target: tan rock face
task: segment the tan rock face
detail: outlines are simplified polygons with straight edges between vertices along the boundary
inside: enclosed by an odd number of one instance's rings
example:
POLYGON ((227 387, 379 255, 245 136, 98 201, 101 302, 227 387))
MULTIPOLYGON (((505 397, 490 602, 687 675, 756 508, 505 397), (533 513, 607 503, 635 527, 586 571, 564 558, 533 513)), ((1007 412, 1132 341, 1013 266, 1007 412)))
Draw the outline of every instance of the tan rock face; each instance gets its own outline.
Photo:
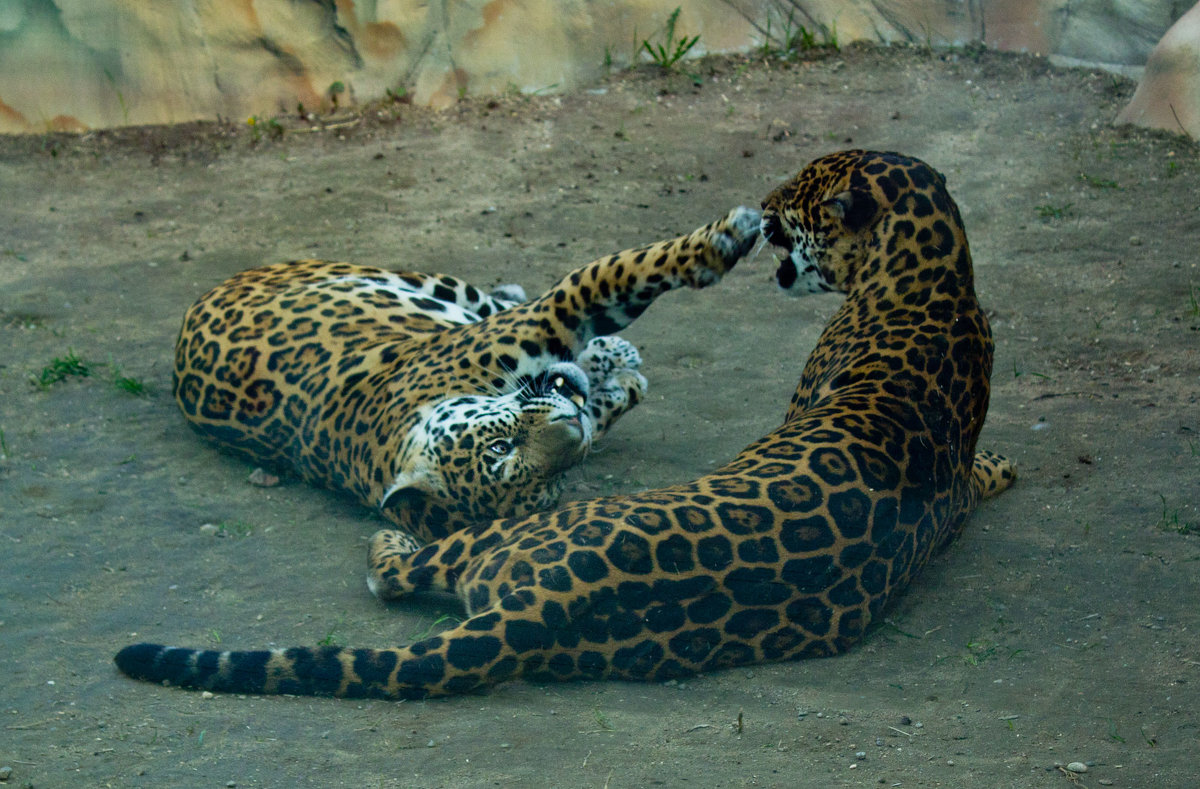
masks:
POLYGON ((640 42, 664 43, 667 20, 678 7, 675 36, 700 36, 690 55, 747 49, 804 26, 819 42, 835 38, 841 45, 857 39, 955 45, 982 39, 992 46, 1119 62, 1140 62, 1172 20, 1173 0, 996 0, 986 3, 955 0, 508 0, 468 0, 437 4, 416 0, 196 0, 167 3, 138 0, 6 0, 0 3, 0 132, 23 132, 275 115, 304 109, 324 110, 402 90, 418 103, 447 107, 463 95, 563 89, 597 78, 605 69, 645 61, 640 42))
POLYGON ((1197 4, 1172 26, 1152 52, 1146 64, 1145 73, 1130 103, 1117 118, 1118 122, 1187 133, 1194 139, 1200 138, 1200 4, 1197 4))

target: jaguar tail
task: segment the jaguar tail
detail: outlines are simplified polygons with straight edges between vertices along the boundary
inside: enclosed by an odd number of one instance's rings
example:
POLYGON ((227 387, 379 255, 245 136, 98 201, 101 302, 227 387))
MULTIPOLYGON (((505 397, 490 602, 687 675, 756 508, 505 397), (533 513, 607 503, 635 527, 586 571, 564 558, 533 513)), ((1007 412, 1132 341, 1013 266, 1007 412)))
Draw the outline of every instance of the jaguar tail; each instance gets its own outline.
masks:
POLYGON ((446 632, 403 647, 383 649, 346 648, 335 646, 301 647, 251 651, 221 651, 184 648, 142 643, 125 647, 115 656, 116 667, 132 678, 221 693, 278 694, 358 698, 415 699, 470 692, 525 673, 529 669, 542 663, 554 640, 548 628, 531 621, 524 627, 508 624, 509 636, 518 636, 522 654, 517 654, 499 638, 504 631, 498 612, 474 616, 446 632))

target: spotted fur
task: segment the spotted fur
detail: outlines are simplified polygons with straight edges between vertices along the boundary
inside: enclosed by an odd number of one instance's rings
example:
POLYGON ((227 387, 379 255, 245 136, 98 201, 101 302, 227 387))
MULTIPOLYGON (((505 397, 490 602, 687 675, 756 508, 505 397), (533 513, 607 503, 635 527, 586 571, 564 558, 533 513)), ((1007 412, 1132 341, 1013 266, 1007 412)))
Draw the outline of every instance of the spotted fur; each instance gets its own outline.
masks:
POLYGON ((509 287, 490 296, 452 276, 390 272, 346 263, 309 260, 265 266, 238 274, 200 299, 186 314, 176 351, 175 397, 187 418, 200 433, 261 463, 291 468, 310 481, 352 494, 422 541, 439 539, 469 523, 527 514, 553 506, 561 491, 564 472, 584 458, 593 441, 642 398, 646 388, 636 348, 613 334, 632 322, 659 295, 677 286, 703 287, 718 281, 758 239, 759 212, 743 208, 688 235, 602 258, 569 274, 541 297, 524 303, 521 289, 509 287))
POLYGON ((533 679, 609 678, 660 680, 728 666, 838 653, 851 645, 940 548, 956 536, 982 497, 999 493, 1015 479, 1012 465, 1002 457, 974 448, 988 407, 992 344, 988 323, 976 300, 970 255, 959 215, 939 173, 917 160, 895 154, 849 151, 820 158, 766 199, 763 223, 766 238, 784 250, 776 278, 793 292, 844 291, 848 297, 823 333, 805 368, 782 427, 744 449, 730 464, 692 482, 642 493, 573 503, 550 513, 474 525, 413 553, 395 530, 377 533, 370 548, 370 588, 389 600, 425 590, 453 590, 463 601, 470 618, 448 631, 399 649, 299 648, 249 652, 200 651, 144 644, 128 647, 117 656, 118 667, 134 677, 220 691, 415 698, 471 691, 518 676, 533 679))

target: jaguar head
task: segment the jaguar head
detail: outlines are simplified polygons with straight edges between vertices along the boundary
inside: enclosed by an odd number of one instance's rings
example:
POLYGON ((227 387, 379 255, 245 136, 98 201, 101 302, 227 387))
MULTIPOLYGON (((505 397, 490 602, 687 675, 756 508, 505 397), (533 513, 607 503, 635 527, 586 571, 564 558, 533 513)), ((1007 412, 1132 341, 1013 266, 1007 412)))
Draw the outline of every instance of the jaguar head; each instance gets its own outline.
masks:
POLYGON ((845 151, 816 159, 792 179, 771 192, 763 203, 762 232, 767 241, 783 250, 775 276, 778 286, 792 295, 850 290, 868 253, 874 229, 883 214, 887 200, 873 180, 864 175, 865 165, 875 154, 859 151, 845 151))
POLYGON ((379 506, 396 521, 414 521, 418 531, 451 531, 459 524, 525 515, 552 506, 560 496, 564 472, 583 460, 591 446, 594 428, 587 406, 590 382, 575 363, 563 362, 552 365, 540 375, 518 381, 513 392, 494 396, 474 395, 452 397, 427 408, 420 422, 409 434, 397 460, 398 469, 393 482, 383 494, 379 506))

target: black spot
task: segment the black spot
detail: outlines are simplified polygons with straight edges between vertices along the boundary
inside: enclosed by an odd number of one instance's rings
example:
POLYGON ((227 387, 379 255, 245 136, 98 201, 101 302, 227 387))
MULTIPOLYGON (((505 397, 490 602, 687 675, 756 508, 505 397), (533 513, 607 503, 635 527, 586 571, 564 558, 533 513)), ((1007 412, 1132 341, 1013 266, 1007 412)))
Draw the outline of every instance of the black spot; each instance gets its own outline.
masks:
POLYGON ((863 569, 860 575, 862 588, 868 596, 875 597, 882 594, 888 586, 888 566, 885 562, 876 560, 868 563, 863 569))
POLYGON ((651 632, 658 633, 671 632, 677 630, 687 622, 686 612, 683 607, 677 604, 652 605, 645 613, 644 620, 646 626, 651 632))
POLYGON ((856 471, 840 449, 830 448, 821 448, 814 451, 810 457, 810 465, 812 469, 828 486, 834 487, 856 480, 856 471))
POLYGON ((577 550, 566 558, 566 564, 580 581, 585 584, 593 584, 602 578, 608 578, 608 566, 598 553, 593 550, 577 550))
POLYGON ((835 541, 835 536, 826 519, 820 516, 813 516, 806 518, 795 518, 784 521, 780 529, 779 536, 780 542, 785 550, 789 553, 806 553, 824 549, 833 545, 835 541))
POLYGON ((853 569, 869 559, 873 552, 873 544, 864 541, 854 543, 843 549, 839 555, 838 562, 841 566, 847 569, 853 569))
POLYGON ((722 571, 733 562, 732 547, 729 538, 722 536, 702 538, 697 545, 697 557, 701 565, 706 569, 713 571, 722 571))
POLYGON ((860 590, 856 578, 848 577, 833 587, 827 594, 830 604, 836 608, 849 609, 858 605, 864 600, 864 596, 860 590))
POLYGON ((591 521, 579 525, 571 532, 570 539, 573 545, 586 547, 595 547, 601 545, 613 529, 612 524, 604 521, 591 521))
POLYGON ((839 570, 834 564, 832 557, 825 555, 820 555, 809 558, 788 560, 782 568, 781 575, 782 580, 792 585, 799 593, 812 594, 821 592, 829 588, 839 577, 839 570))
POLYGON ((572 586, 572 579, 570 574, 564 566, 558 565, 543 569, 538 572, 538 582, 541 587, 550 591, 557 592, 567 592, 571 590, 572 586))
POLYGON ((783 626, 764 637, 761 642, 763 651, 763 655, 766 660, 773 661, 782 660, 793 656, 806 640, 806 636, 803 632, 791 627, 783 626))
POLYGON ((602 653, 588 650, 581 653, 578 659, 578 671, 583 678, 594 679, 602 677, 607 671, 608 666, 607 659, 602 653))
POLYGON ((868 521, 872 506, 869 498, 859 490, 851 488, 829 496, 828 509, 836 527, 842 536, 848 539, 857 539, 865 534, 869 525, 868 521))
POLYGON ((711 628, 697 628, 690 630, 684 631, 671 638, 668 645, 673 653, 684 660, 694 663, 702 663, 721 641, 721 635, 718 630, 711 628))
POLYGON ((504 642, 517 653, 548 649, 554 645, 554 636, 548 628, 539 622, 517 619, 513 619, 506 622, 504 642))
POLYGON ((645 640, 633 646, 619 649, 613 654, 611 664, 613 668, 630 677, 639 678, 647 676, 664 657, 664 648, 659 644, 650 640, 645 640))
POLYGON ((344 672, 341 662, 336 658, 341 651, 338 647, 323 647, 314 649, 304 648, 294 648, 285 650, 284 657, 290 661, 294 678, 282 679, 276 687, 277 693, 293 695, 331 695, 340 688, 344 672))
POLYGON ((746 639, 753 639, 764 631, 774 627, 779 624, 779 614, 775 609, 752 608, 737 612, 731 616, 725 625, 724 629, 726 633, 746 639))
POLYGON ((760 567, 756 568, 740 567, 730 571, 725 577, 724 585, 731 593, 735 602, 741 605, 771 605, 783 602, 791 595, 791 589, 785 584, 779 581, 773 569, 760 567))
POLYGON ((495 662, 486 672, 488 679, 493 682, 501 682, 510 678, 516 674, 520 665, 516 657, 512 655, 506 655, 495 662))
POLYGON ((490 612, 490 613, 474 616, 462 625, 463 629, 472 632, 486 632, 490 631, 497 625, 502 616, 497 612, 490 612))
POLYGON ((739 542, 737 550, 739 561, 750 564, 773 563, 778 561, 779 555, 775 538, 770 535, 758 538, 748 538, 739 542))
POLYGON ((701 575, 678 580, 670 579, 658 579, 653 583, 652 596, 655 601, 672 602, 694 599, 714 588, 715 582, 711 577, 701 575))
POLYGON ((750 646, 736 642, 726 642, 720 646, 708 661, 704 665, 705 670, 724 668, 747 664, 755 661, 756 657, 754 651, 750 646))
POLYGON ((808 477, 789 476, 771 483, 767 487, 768 496, 775 507, 779 510, 787 513, 796 512, 810 512, 821 506, 823 499, 821 486, 815 481, 808 477))
POLYGON ((711 513, 707 508, 687 505, 675 507, 673 513, 676 522, 681 528, 690 533, 700 533, 711 530, 716 525, 712 518, 711 513))
POLYGON ((382 685, 386 683, 396 666, 398 658, 394 651, 380 651, 365 649, 358 649, 353 651, 353 671, 361 682, 370 685, 382 685))
POLYGON ((874 447, 856 442, 849 447, 849 451, 854 461, 863 484, 875 491, 893 490, 899 485, 900 479, 899 469, 895 463, 886 453, 874 447))
POLYGON ((650 585, 646 583, 625 581, 618 584, 617 589, 618 604, 626 610, 641 610, 650 604, 653 599, 650 585))
POLYGON ((477 611, 486 609, 490 602, 490 594, 488 589, 482 585, 476 585, 469 590, 466 603, 468 610, 473 611, 477 611))
POLYGON ((629 532, 620 532, 604 553, 615 568, 623 572, 633 575, 644 575, 650 573, 653 569, 653 564, 649 542, 645 538, 629 532))
POLYGON ((694 566, 695 562, 692 543, 681 535, 676 534, 670 536, 658 543, 655 549, 655 557, 659 568, 666 572, 675 573, 689 572, 694 566))
POLYGON ((484 666, 488 664, 498 656, 502 647, 500 639, 494 636, 481 636, 475 637, 460 636, 450 639, 446 651, 446 659, 449 664, 459 670, 467 670, 484 666))
POLYGON ((559 653, 551 657, 547 664, 547 668, 554 674, 560 677, 566 677, 574 673, 574 661, 570 655, 563 653, 559 653))
POLYGON ((726 594, 714 592, 688 605, 687 610, 689 621, 699 624, 706 624, 715 622, 724 617, 732 606, 732 602, 726 594))
POLYGON ((789 621, 793 623, 806 632, 818 637, 826 635, 830 629, 832 618, 832 610, 818 597, 807 597, 791 601, 785 610, 785 615, 789 621))
POLYGON ((774 529, 774 516, 770 509, 759 506, 736 504, 720 503, 717 508, 718 518, 721 524, 729 533, 741 535, 764 532, 774 529))

